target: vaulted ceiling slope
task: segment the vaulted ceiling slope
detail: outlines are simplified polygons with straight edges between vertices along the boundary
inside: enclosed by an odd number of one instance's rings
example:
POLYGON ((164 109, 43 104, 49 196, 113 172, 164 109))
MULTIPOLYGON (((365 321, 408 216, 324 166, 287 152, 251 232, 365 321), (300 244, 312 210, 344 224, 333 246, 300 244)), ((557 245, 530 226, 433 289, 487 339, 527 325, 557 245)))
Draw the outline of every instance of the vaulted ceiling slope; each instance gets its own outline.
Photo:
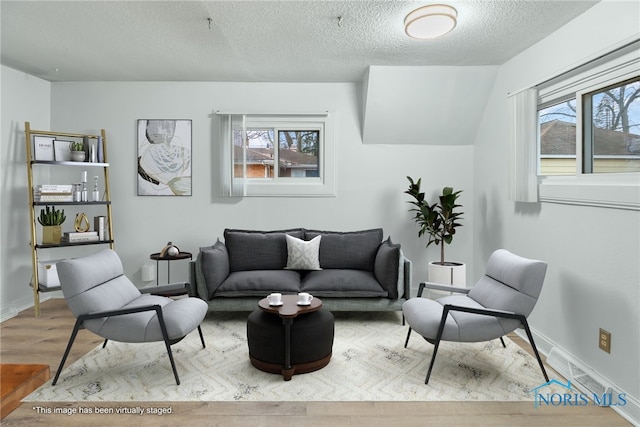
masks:
POLYGON ((458 26, 453 32, 437 40, 417 41, 404 35, 403 20, 408 12, 430 2, 416 1, 157 1, 3 1, 1 5, 1 64, 52 81, 239 81, 262 82, 357 82, 363 78, 368 66, 472 66, 499 65, 546 36, 594 5, 598 1, 494 0, 468 0, 447 2, 458 10, 458 26))

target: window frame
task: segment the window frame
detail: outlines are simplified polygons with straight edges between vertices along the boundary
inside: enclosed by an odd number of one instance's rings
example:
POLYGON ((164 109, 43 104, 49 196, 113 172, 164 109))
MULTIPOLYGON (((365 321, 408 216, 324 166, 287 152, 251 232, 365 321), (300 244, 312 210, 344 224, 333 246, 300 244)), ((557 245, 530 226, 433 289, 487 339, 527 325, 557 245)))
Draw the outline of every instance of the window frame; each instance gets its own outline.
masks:
POLYGON ((226 142, 221 135, 220 141, 222 156, 221 168, 228 166, 227 176, 222 178, 223 185, 222 194, 228 196, 236 196, 249 197, 255 196, 276 197, 335 197, 335 141, 334 114, 329 113, 293 114, 288 113, 278 114, 253 114, 243 113, 237 114, 216 112, 222 121, 226 115, 231 120, 242 120, 243 146, 246 151, 246 132, 252 129, 274 129, 274 169, 278 169, 280 152, 278 131, 304 130, 319 131, 318 164, 318 177, 282 177, 260 178, 234 177, 234 170, 233 147, 227 148, 223 145, 227 143, 234 144, 232 139, 226 142))
MULTIPOLYGON (((583 169, 584 161, 583 97, 615 84, 621 83, 640 75, 640 58, 637 52, 638 41, 610 55, 599 58, 594 63, 553 79, 538 86, 539 93, 538 106, 535 112, 536 116, 541 107, 550 105, 555 101, 559 102, 568 98, 570 93, 574 93, 576 98, 576 175, 539 175, 539 169, 536 170, 539 200, 544 202, 636 210, 640 210, 640 172, 600 173, 585 173, 583 169)), ((538 134, 536 151, 538 164, 540 160, 540 145, 538 134)))

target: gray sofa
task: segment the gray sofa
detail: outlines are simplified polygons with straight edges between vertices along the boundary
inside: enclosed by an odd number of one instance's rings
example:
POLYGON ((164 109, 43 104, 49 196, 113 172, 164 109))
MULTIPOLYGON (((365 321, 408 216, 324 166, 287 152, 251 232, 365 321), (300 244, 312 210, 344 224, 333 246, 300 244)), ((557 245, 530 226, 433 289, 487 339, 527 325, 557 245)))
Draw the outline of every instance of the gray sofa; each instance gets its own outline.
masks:
POLYGON ((400 246, 391 242, 390 238, 383 241, 383 229, 377 229, 348 232, 324 231, 297 228, 287 230, 265 231, 225 229, 224 234, 224 243, 219 240, 211 246, 201 248, 195 260, 190 263, 190 279, 199 297, 207 302, 211 311, 253 311, 257 306, 257 301, 272 292, 287 294, 307 292, 322 299, 324 307, 333 311, 400 311, 403 303, 410 297, 411 262, 403 256, 400 246))

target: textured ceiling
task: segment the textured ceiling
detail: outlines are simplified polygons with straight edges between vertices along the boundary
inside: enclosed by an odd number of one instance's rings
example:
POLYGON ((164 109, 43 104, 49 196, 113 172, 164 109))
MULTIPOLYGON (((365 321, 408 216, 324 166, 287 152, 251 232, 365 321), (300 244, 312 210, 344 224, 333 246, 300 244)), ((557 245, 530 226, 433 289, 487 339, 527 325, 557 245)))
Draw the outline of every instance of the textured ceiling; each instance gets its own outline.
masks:
POLYGON ((482 0, 448 2, 459 11, 458 25, 454 31, 439 39, 419 42, 404 35, 403 20, 408 12, 430 2, 400 1, 128 1, 14 1, 1 0, 1 64, 52 81, 256 81, 319 82, 360 81, 368 65, 499 65, 546 36, 594 5, 598 1, 482 0))

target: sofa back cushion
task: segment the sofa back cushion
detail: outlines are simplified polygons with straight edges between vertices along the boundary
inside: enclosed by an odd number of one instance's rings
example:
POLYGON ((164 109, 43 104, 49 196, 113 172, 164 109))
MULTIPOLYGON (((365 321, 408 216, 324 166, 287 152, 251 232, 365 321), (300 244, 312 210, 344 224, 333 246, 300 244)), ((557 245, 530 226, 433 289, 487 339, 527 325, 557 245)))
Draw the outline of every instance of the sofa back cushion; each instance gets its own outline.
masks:
POLYGON ((320 246, 320 267, 323 269, 351 269, 362 270, 372 272, 374 268, 374 264, 377 252, 383 237, 383 230, 380 228, 367 230, 351 232, 320 231, 318 230, 305 230, 305 240, 310 240, 320 235, 322 236, 320 246))
POLYGON ((303 238, 303 229, 296 229, 272 231, 260 231, 246 230, 226 229, 224 232, 225 243, 229 256, 229 266, 230 272, 254 270, 281 270, 286 267, 288 254, 285 233, 298 238, 303 238))

